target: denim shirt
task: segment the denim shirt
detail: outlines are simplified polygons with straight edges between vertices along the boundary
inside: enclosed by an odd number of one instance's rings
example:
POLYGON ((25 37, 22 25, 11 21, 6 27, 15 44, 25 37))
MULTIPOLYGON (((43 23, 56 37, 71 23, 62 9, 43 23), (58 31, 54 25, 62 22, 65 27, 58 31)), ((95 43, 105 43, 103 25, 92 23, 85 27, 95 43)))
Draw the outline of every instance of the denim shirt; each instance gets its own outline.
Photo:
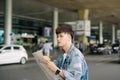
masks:
POLYGON ((61 56, 56 60, 54 62, 58 68, 59 66, 60 70, 61 68, 64 74, 65 78, 64 80, 88 80, 88 67, 84 57, 82 53, 73 45, 72 44, 67 54, 67 56, 65 60, 63 62, 63 55, 61 56))

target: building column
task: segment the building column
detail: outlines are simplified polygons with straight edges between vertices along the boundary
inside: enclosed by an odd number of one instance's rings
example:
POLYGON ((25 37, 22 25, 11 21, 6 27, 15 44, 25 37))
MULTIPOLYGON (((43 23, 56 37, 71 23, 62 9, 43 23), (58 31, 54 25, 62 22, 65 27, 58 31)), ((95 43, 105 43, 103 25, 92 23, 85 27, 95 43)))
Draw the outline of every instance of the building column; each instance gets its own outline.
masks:
POLYGON ((54 8, 53 17, 53 46, 56 47, 57 45, 56 30, 56 29, 58 26, 58 8, 54 8))
POLYGON ((112 43, 115 43, 115 25, 113 23, 112 28, 112 43))
POLYGON ((83 35, 80 35, 78 39, 80 40, 78 41, 82 41, 85 45, 89 45, 89 43, 87 38, 88 34, 87 36, 85 30, 86 32, 86 28, 85 27, 89 26, 90 28, 90 24, 87 23, 90 22, 89 17, 89 9, 84 9, 82 10, 78 10, 78 23, 77 24, 81 23, 79 22, 83 22, 83 24, 81 26, 85 29, 82 31, 84 31, 83 35))
POLYGON ((5 44, 10 44, 11 43, 11 39, 12 27, 12 0, 5 0, 5 44))
POLYGON ((102 44, 103 44, 103 24, 100 20, 99 27, 99 43, 102 44))
POLYGON ((78 10, 78 20, 88 20, 89 18, 89 9, 86 9, 82 10, 78 10))

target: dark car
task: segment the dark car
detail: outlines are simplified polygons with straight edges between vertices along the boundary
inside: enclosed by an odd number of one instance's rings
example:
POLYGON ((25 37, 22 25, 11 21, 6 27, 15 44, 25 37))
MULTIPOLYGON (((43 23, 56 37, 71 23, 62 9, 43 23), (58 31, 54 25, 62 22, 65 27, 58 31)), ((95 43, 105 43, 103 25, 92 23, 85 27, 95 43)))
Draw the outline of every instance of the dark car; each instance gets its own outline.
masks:
POLYGON ((90 48, 91 54, 104 54, 105 50, 105 48, 104 44, 100 44, 93 46, 90 48))
POLYGON ((119 46, 119 44, 113 44, 112 47, 113 53, 118 53, 119 49, 120 44, 119 46))

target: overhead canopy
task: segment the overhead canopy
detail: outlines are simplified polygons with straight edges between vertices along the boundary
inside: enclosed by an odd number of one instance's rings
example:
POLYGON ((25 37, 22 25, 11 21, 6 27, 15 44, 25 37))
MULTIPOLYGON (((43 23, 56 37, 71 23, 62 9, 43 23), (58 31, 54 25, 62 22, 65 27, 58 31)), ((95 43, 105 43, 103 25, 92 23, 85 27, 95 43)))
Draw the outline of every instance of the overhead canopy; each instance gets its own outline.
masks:
MULTIPOLYGON (((89 17, 89 18, 92 22, 92 24, 96 24, 100 21, 103 21, 107 23, 117 24, 120 23, 120 0, 13 0, 13 15, 15 16, 31 18, 35 19, 39 19, 52 20, 53 18, 53 14, 52 14, 54 6, 55 7, 56 7, 60 9, 59 14, 59 21, 61 22, 68 21, 72 21, 77 20, 77 10, 89 9, 90 12, 89 17)), ((4 0, 0 0, 0 14, 3 14, 4 12, 4 0)))

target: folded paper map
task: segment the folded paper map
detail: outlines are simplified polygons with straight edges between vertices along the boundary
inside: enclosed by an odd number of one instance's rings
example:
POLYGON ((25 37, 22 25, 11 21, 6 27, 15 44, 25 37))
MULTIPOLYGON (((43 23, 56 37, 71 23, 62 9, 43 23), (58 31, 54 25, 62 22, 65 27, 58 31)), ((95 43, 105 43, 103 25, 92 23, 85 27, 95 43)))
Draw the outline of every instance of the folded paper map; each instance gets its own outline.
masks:
POLYGON ((44 65, 43 58, 43 53, 42 52, 44 51, 41 50, 33 53, 32 52, 33 55, 36 60, 36 61, 43 72, 47 79, 48 80, 63 80, 59 75, 55 75, 55 73, 50 70, 46 65, 45 63, 44 65))

